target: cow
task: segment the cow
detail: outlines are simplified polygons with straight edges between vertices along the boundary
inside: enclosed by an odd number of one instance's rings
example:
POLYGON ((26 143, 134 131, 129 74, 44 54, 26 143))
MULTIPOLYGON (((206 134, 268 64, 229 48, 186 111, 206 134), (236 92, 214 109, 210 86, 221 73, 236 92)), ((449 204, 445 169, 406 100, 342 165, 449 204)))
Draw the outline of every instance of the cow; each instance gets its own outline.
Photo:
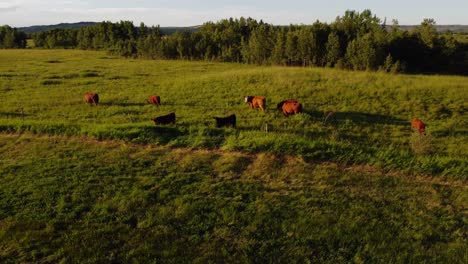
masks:
POLYGON ((244 98, 246 103, 250 106, 251 109, 259 108, 263 111, 265 111, 266 100, 265 97, 259 96, 245 96, 244 98))
POLYGON ((236 128, 236 118, 235 114, 232 114, 232 115, 225 117, 214 117, 214 118, 216 121, 216 127, 220 128, 221 127, 227 127, 231 126, 235 128, 236 128))
POLYGON ((94 93, 92 93, 88 92, 84 94, 84 96, 85 102, 91 105, 95 105, 97 106, 99 102, 99 98, 98 94, 94 93))
POLYGON ((285 116, 287 116, 300 113, 302 112, 302 104, 297 101, 293 99, 288 99, 290 100, 285 100, 279 103, 278 102, 277 109, 281 111, 282 111, 285 116))
POLYGON ((422 135, 426 135, 425 128, 426 125, 419 119, 417 118, 413 118, 411 121, 411 128, 416 130, 422 135))
POLYGON ((155 125, 161 125, 172 124, 170 123, 175 124, 176 118, 175 114, 174 112, 169 114, 161 116, 152 119, 150 120, 154 121, 155 125))
POLYGON ((149 97, 148 102, 150 104, 159 105, 157 106, 161 105, 160 96, 154 95, 153 95, 149 97))

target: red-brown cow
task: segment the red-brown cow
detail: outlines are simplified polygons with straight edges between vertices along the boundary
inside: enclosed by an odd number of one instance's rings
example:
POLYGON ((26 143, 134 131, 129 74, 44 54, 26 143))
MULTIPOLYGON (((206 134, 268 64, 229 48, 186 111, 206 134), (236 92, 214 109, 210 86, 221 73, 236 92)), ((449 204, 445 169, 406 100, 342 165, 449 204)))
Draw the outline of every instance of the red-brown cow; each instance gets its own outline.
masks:
POLYGON ((159 105, 157 106, 161 105, 160 96, 154 95, 153 95, 149 97, 148 102, 150 104, 159 105))
POLYGON ((161 116, 151 119, 156 125, 160 125, 171 124, 169 123, 175 124, 176 118, 175 113, 170 113, 170 114, 162 116, 161 116))
POLYGON ((247 103, 250 107, 252 109, 259 108, 263 111, 265 111, 266 104, 266 100, 265 97, 259 96, 245 96, 245 103, 247 103))
POLYGON ((94 93, 93 93, 88 92, 84 94, 84 96, 85 102, 91 105, 98 105, 99 101, 99 97, 98 94, 94 93))
POLYGON ((416 130, 422 135, 426 135, 425 128, 426 125, 419 119, 417 118, 413 118, 411 121, 411 128, 416 130))
POLYGON ((288 99, 290 100, 285 100, 281 102, 277 105, 277 109, 283 112, 284 115, 287 116, 300 113, 302 112, 302 104, 297 101, 293 99, 288 99))

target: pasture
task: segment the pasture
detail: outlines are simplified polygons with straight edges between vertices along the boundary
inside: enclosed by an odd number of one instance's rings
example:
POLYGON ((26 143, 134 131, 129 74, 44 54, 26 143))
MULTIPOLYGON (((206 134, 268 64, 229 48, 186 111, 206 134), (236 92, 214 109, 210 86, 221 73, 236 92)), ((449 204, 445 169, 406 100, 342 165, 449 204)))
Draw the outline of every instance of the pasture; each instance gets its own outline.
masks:
POLYGON ((131 142, 159 144, 177 147, 207 148, 280 154, 297 154, 309 159, 340 162, 347 164, 363 164, 429 175, 447 175, 458 177, 468 174, 466 163, 467 151, 467 77, 409 75, 392 75, 369 72, 356 72, 311 68, 258 67, 236 64, 221 64, 200 62, 162 61, 119 59, 97 52, 56 50, 52 51, 28 51, 0 51, 0 87, 3 99, 0 109, 1 131, 74 136, 88 136, 99 139, 119 139, 131 142), (278 102, 292 98, 302 103, 305 114, 285 118, 275 109, 278 102), (414 115, 426 122, 429 136, 422 140, 411 135, 410 120, 414 115), (226 116, 233 113, 237 116, 238 130, 215 129, 214 116, 226 116), (266 97, 267 112, 250 110, 243 100, 245 95, 261 95, 266 97), (155 127, 151 118, 176 111, 178 125, 155 127), (101 101, 99 107, 87 107, 83 101, 83 94, 88 91, 99 93, 101 101), (162 107, 147 104, 148 95, 161 95, 162 107), (326 111, 336 111, 335 115, 322 125, 323 116, 326 111), (414 142, 424 147, 420 156, 411 147, 414 142))
POLYGON ((0 224, 0 262, 178 262, 326 262, 467 262, 466 227, 468 139, 467 135, 468 77, 452 76, 397 75, 371 72, 356 72, 317 68, 258 67, 249 65, 205 62, 138 60, 113 57, 101 52, 70 50, 0 50, 0 224), (295 99, 303 104, 304 113, 288 117, 276 110, 276 104, 285 99, 295 99), (259 95, 266 97, 266 111, 252 110, 244 102, 245 95, 259 95), (236 114, 237 128, 216 128, 214 118, 236 114), (150 119, 175 111, 177 118, 175 125, 156 126, 150 119), (411 132, 410 119, 416 116, 426 123, 426 137, 411 132), (85 92, 99 93, 99 106, 86 105, 82 96, 85 92), (162 106, 149 105, 146 101, 150 95, 160 95, 162 106), (330 110, 336 112, 323 124, 323 116, 330 110))

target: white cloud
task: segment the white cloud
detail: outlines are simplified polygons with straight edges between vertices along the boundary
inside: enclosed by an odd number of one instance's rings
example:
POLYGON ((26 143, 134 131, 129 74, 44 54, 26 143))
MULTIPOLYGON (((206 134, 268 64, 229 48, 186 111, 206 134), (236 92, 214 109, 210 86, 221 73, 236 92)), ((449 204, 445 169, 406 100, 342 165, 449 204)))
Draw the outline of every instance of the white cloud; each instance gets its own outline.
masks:
POLYGON ((0 13, 12 12, 17 11, 15 10, 19 7, 15 6, 10 6, 12 7, 0 7, 0 13))

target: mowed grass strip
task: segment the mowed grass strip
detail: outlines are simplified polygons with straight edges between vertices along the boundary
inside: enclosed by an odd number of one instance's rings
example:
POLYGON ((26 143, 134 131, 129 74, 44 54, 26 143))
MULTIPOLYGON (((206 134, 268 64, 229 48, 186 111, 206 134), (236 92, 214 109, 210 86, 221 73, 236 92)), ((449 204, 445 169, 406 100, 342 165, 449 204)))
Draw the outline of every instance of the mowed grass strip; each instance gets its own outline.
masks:
POLYGON ((278 156, 264 153, 254 154, 216 150, 172 149, 166 146, 131 144, 120 141, 100 141, 84 138, 56 136, 8 135, 1 134, 0 139, 0 257, 1 263, 32 262, 100 263, 105 262, 242 262, 312 262, 331 263, 364 262, 408 263, 419 262, 466 263, 466 204, 468 200, 466 183, 447 178, 416 177, 399 173, 388 174, 372 167, 362 166, 343 167, 339 164, 310 162, 298 156, 278 156))
POLYGON ((117 139, 135 143, 254 152, 261 153, 297 155, 309 160, 332 161, 347 165, 354 164, 377 166, 388 170, 397 169, 417 174, 440 175, 464 179, 467 174, 468 141, 466 121, 468 78, 457 76, 394 75, 371 72, 356 72, 317 68, 256 67, 248 65, 206 62, 162 61, 110 58, 101 52, 70 50, 2 50, 0 54, 0 91, 4 98, 0 107, 0 130, 6 132, 93 137, 99 139, 117 139), (276 110, 276 103, 292 97, 303 104, 306 113, 287 118, 276 110), (267 111, 250 110, 243 100, 244 95, 261 95, 267 97, 267 111), (215 129, 213 116, 225 116, 236 113, 238 129, 215 129), (426 123, 429 136, 423 139, 412 134, 409 121, 416 116, 426 123), (150 119, 171 112, 176 112, 177 122, 176 126, 155 126, 150 119), (83 102, 83 94, 88 91, 98 92, 101 104, 97 107, 90 107, 83 102), (146 104, 149 95, 161 95, 162 106, 158 107, 146 104), (331 110, 334 114, 323 126, 323 116, 331 110))

